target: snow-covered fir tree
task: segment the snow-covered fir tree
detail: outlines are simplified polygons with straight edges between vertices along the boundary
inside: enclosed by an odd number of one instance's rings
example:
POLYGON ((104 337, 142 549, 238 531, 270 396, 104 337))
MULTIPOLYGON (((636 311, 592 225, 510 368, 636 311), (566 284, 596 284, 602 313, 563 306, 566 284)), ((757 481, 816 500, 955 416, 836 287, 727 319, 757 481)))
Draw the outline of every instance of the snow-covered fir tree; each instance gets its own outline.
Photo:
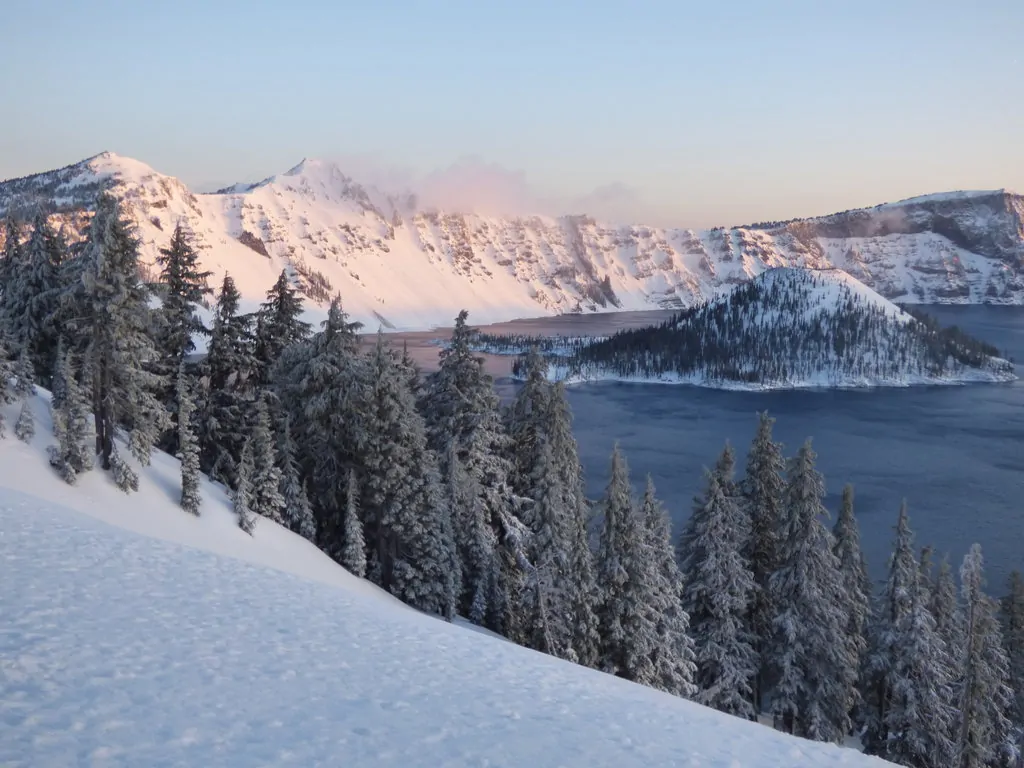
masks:
POLYGON ((176 380, 176 393, 177 441, 181 472, 181 496, 180 503, 183 509, 198 517, 201 505, 199 447, 194 424, 194 416, 196 409, 191 380, 185 369, 184 361, 181 361, 176 380))
POLYGON ((251 510, 261 516, 278 523, 283 523, 283 517, 285 502, 281 492, 282 476, 279 469, 272 424, 267 398, 263 396, 257 402, 255 419, 250 436, 250 441, 253 459, 252 492, 251 510))
POLYGON ((832 536, 822 521, 828 515, 823 506, 824 480, 815 468, 815 454, 808 439, 789 463, 783 508, 785 519, 781 532, 781 564, 769 581, 776 613, 773 625, 775 632, 773 645, 769 648, 770 660, 777 670, 777 683, 773 691, 772 713, 783 730, 815 740, 841 743, 851 729, 850 713, 857 674, 854 641, 845 634, 848 617, 844 604, 845 596, 839 561, 833 552, 832 536))
POLYGON ((255 344, 255 353, 265 383, 269 380, 269 371, 287 346, 305 340, 310 334, 310 324, 300 319, 303 312, 302 299, 297 289, 292 286, 286 270, 282 270, 276 282, 267 293, 266 301, 259 308, 255 344))
POLYGON ((1020 757, 1010 717, 1014 704, 1014 693, 1010 687, 1010 666, 1002 641, 1001 631, 997 618, 998 604, 984 592, 983 559, 980 545, 974 544, 964 559, 960 573, 965 622, 965 647, 961 658, 959 746, 959 768, 981 768, 994 765, 1015 766, 1020 757))
POLYGON ((250 317, 238 314, 240 295, 231 275, 225 275, 215 306, 208 351, 201 367, 203 386, 200 426, 201 467, 215 480, 226 481, 230 487, 235 483, 234 475, 247 435, 246 418, 255 397, 254 378, 256 369, 250 317))
POLYGON ((6 437, 6 427, 2 409, 3 407, 15 401, 17 396, 14 387, 14 364, 9 358, 8 346, 2 326, 0 326, 0 438, 6 437))
POLYGON ((161 268, 162 306, 159 312, 158 343, 162 366, 167 371, 177 371, 189 353, 195 350, 195 336, 200 335, 209 335, 210 331, 205 326, 198 315, 197 308, 203 304, 212 291, 207 281, 213 272, 201 270, 198 263, 199 255, 193 243, 192 235, 180 222, 175 228, 168 246, 160 249, 157 260, 161 268))
MULTIPOLYGON (((467 325, 468 314, 463 310, 457 317, 450 342, 440 353, 438 370, 429 377, 422 400, 430 446, 440 458, 441 470, 448 486, 446 494, 453 501, 452 512, 462 570, 460 608, 466 615, 482 615, 485 626, 500 632, 509 619, 496 605, 507 605, 519 598, 505 596, 510 589, 515 592, 525 583, 514 553, 507 546, 523 536, 524 528, 517 513, 522 502, 512 493, 513 466, 508 457, 513 447, 501 419, 498 397, 479 357, 470 350, 475 331, 467 325), (502 566, 495 571, 495 562, 502 566)), ((523 483, 524 492, 529 492, 528 483, 523 483)))
POLYGON ((4 248, 0 256, 0 318, 7 318, 8 287, 12 281, 12 276, 20 266, 23 253, 21 242, 21 236, 14 218, 8 213, 4 223, 4 248))
POLYGON ((930 768, 955 765, 957 712, 951 693, 955 670, 949 651, 938 632, 930 608, 931 588, 923 569, 918 568, 910 599, 909 610, 901 617, 896 629, 892 650, 892 661, 887 678, 888 701, 885 713, 885 729, 887 736, 884 756, 890 761, 915 768, 930 768))
POLYGON ((1000 621, 1003 632, 1003 640, 1009 663, 1010 685, 1015 694, 1015 705, 1013 711, 1013 718, 1018 735, 1024 732, 1024 578, 1019 571, 1014 570, 1009 576, 1006 594, 1002 600, 1000 621))
POLYGON ((90 229, 83 276, 84 314, 75 319, 74 328, 85 347, 84 371, 89 372, 96 437, 96 449, 102 468, 115 473, 123 490, 132 489, 138 482, 130 480, 133 473, 120 458, 115 468, 116 439, 121 429, 130 424, 128 443, 134 458, 147 465, 154 442, 167 423, 167 412, 153 393, 162 381, 146 369, 157 354, 148 332, 150 323, 149 292, 139 279, 139 243, 117 199, 105 193, 99 198, 90 229))
POLYGON ((368 439, 370 372, 366 358, 359 353, 358 324, 349 321, 337 297, 332 303, 321 330, 305 342, 287 347, 273 370, 274 388, 283 409, 288 414, 296 445, 295 457, 316 519, 318 545, 331 557, 341 561, 344 545, 344 516, 347 504, 347 481, 349 469, 362 466, 362 458, 368 439))
POLYGON ((67 247, 60 235, 53 229, 44 213, 40 212, 35 216, 32 232, 27 242, 20 250, 20 262, 11 275, 5 290, 4 310, 12 342, 17 349, 26 351, 33 366, 35 377, 47 383, 56 363, 56 348, 59 329, 57 325, 61 288, 60 271, 67 254, 67 247))
POLYGON ((551 389, 547 379, 547 361, 534 348, 525 357, 525 380, 506 412, 505 420, 513 448, 512 453, 514 464, 514 483, 517 491, 528 496, 533 465, 539 453, 539 445, 544 435, 549 394, 551 389))
POLYGON ((759 712, 770 677, 765 650, 773 635, 772 623, 775 613, 768 584, 769 578, 779 566, 781 555, 781 533, 784 519, 782 510, 786 468, 782 445, 773 440, 772 431, 775 420, 763 412, 759 414, 757 430, 747 455, 745 474, 742 484, 743 507, 747 521, 748 534, 744 546, 743 555, 754 577, 755 587, 747 620, 760 661, 760 667, 754 682, 754 708, 759 712))
POLYGON ((283 515, 286 525, 294 532, 311 541, 316 541, 316 522, 303 480, 298 460, 298 449, 292 434, 291 417, 285 413, 278 431, 278 455, 281 478, 281 495, 284 501, 283 515))
POLYGON ((452 528, 443 519, 450 514, 441 490, 436 459, 427 446, 425 425, 415 406, 413 396, 392 352, 387 347, 380 333, 370 361, 371 386, 367 408, 367 439, 363 462, 363 511, 370 554, 368 571, 372 580, 404 601, 422 610, 451 618, 455 613, 457 575, 451 572, 455 542, 444 534, 452 528))
POLYGON ((753 682, 758 670, 758 657, 746 621, 755 588, 753 576, 742 554, 743 539, 746 527, 736 499, 726 492, 733 487, 731 451, 727 445, 713 472, 705 472, 705 492, 695 502, 694 508, 680 539, 680 554, 684 587, 683 608, 688 615, 696 659, 697 702, 746 719, 754 719, 757 713, 753 705, 753 682))
POLYGON ((963 612, 959 604, 957 590, 948 556, 944 556, 940 563, 939 572, 934 582, 930 608, 935 619, 937 631, 948 649, 954 666, 959 669, 962 662, 962 654, 966 643, 963 612))
POLYGON ((658 680, 658 670, 654 663, 654 651, 658 644, 658 627, 649 606, 653 586, 650 582, 650 572, 644 525, 633 497, 626 460, 616 444, 611 461, 611 475, 602 504, 604 516, 596 562, 596 572, 602 599, 598 609, 599 628, 602 644, 599 667, 607 672, 644 685, 654 685, 658 680))
POLYGON ((259 517, 252 511, 252 505, 254 493, 253 486, 253 477, 255 472, 252 451, 247 443, 243 448, 238 467, 236 485, 232 493, 233 509, 237 517, 239 527, 248 534, 253 535, 259 517))
MULTIPOLYGON (((839 561, 845 597, 843 603, 847 613, 846 633, 852 641, 852 650, 856 657, 856 665, 859 672, 867 650, 867 630, 871 612, 871 585, 865 560, 861 549, 859 528, 854 513, 854 491, 852 485, 846 484, 843 489, 839 513, 833 530, 834 546, 833 551, 839 561)), ((854 702, 854 708, 860 702, 854 702)))
POLYGON ((699 693, 695 683, 696 669, 694 645, 690 636, 689 617, 683 607, 683 580, 676 561, 676 553, 672 541, 668 516, 657 497, 652 478, 648 475, 641 506, 641 511, 650 559, 653 586, 650 606, 656 618, 657 626, 657 642, 654 653, 656 680, 653 686, 682 697, 693 698, 699 693))
POLYGON ((28 399, 22 401, 14 430, 16 437, 23 442, 30 443, 35 434, 35 422, 34 415, 28 399))
POLYGON ((908 620, 919 583, 919 568, 914 554, 913 535, 910 527, 906 501, 904 499, 899 512, 896 528, 896 536, 889 565, 889 573, 875 619, 870 629, 869 646, 862 682, 862 694, 864 705, 864 726, 863 743, 868 754, 886 755, 889 738, 888 729, 891 692, 891 675, 896 659, 896 649, 901 629, 908 620))
POLYGON ((355 470, 350 468, 346 484, 346 501, 344 523, 344 545, 341 556, 341 564, 355 575, 362 578, 366 575, 366 568, 367 564, 365 542, 358 507, 358 485, 355 470))
POLYGON ((95 455, 87 394, 76 378, 69 352, 61 357, 54 378, 63 394, 56 404, 51 403, 51 410, 54 434, 57 444, 48 448, 50 463, 67 483, 73 484, 81 473, 92 469, 95 455))
POLYGON ((594 573, 593 555, 589 538, 590 506, 585 494, 583 473, 578 453, 578 446, 572 431, 572 416, 563 383, 559 382, 552 389, 548 398, 547 439, 559 474, 568 531, 567 602, 571 617, 571 645, 574 661, 586 666, 596 666, 600 645, 595 608, 599 599, 594 573))
POLYGON ((13 395, 21 400, 19 415, 14 428, 16 437, 23 442, 30 442, 35 433, 35 420, 30 401, 36 392, 33 367, 27 350, 23 348, 14 367, 13 373, 14 377, 12 388, 13 395))

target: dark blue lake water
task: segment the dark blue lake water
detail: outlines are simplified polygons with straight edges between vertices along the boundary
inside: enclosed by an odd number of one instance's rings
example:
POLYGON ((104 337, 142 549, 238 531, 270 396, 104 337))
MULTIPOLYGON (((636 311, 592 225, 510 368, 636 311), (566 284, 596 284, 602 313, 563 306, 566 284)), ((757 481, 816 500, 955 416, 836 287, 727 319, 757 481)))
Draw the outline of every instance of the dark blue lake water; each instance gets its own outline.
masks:
MULTIPOLYGON (((829 509, 836 510, 843 483, 853 482, 865 553, 874 577, 883 572, 901 499, 906 498, 918 545, 931 544, 940 553, 948 553, 956 568, 973 541, 982 544, 991 591, 1000 592, 1010 569, 1024 568, 1024 383, 850 391, 725 392, 684 386, 596 383, 573 387, 570 396, 590 496, 602 494, 613 444, 617 439, 626 453, 637 487, 650 472, 677 528, 689 516, 692 497, 700 492, 702 466, 712 464, 727 438, 733 443, 741 469, 759 411, 766 410, 777 419, 775 434, 790 453, 811 436, 827 484, 829 509)), ((1018 363, 1018 375, 1024 377, 1024 307, 928 307, 945 324, 957 324, 1008 353, 1018 363)))

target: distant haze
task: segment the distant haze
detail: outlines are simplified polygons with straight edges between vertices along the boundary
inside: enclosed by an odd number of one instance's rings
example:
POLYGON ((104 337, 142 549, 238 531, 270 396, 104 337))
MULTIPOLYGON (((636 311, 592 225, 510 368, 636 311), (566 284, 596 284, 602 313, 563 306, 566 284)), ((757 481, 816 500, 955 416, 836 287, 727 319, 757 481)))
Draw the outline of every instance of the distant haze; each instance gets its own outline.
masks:
POLYGON ((63 166, 106 149, 134 157, 201 190, 265 178, 310 157, 352 161, 342 166, 357 180, 399 182, 444 207, 503 213, 585 212, 610 221, 703 226, 823 214, 940 190, 1024 187, 1024 3, 999 0, 978 5, 931 0, 760 3, 614 2, 607 0, 505 3, 392 1, 360 3, 183 0, 172 4, 51 1, 11 4, 0 27, 0 91, 5 95, 0 144, 0 179, 63 166))

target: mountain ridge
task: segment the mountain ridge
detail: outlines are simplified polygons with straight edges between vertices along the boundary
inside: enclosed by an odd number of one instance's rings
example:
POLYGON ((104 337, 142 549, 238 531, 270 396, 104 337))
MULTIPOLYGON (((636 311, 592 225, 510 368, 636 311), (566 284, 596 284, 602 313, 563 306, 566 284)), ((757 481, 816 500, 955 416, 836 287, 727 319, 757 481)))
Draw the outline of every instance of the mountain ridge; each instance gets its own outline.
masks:
POLYGON ((75 239, 81 238, 94 197, 103 187, 124 200, 139 229, 144 261, 151 263, 180 220, 193 231, 205 268, 213 270, 215 283, 228 271, 238 280, 245 304, 255 305, 283 268, 310 299, 310 315, 324 315, 329 297, 339 291, 351 315, 371 326, 416 329, 447 325, 459 308, 467 308, 477 323, 564 313, 661 308, 680 309, 697 304, 772 267, 839 267, 890 299, 907 302, 1024 304, 1024 198, 1004 189, 939 193, 811 218, 702 230, 635 225, 607 226, 586 215, 496 217, 424 207, 412 192, 393 193, 359 183, 332 162, 307 157, 292 168, 254 183, 241 182, 214 192, 195 193, 179 180, 159 173, 144 163, 106 151, 60 169, 0 182, 0 213, 26 218, 42 207, 75 239))

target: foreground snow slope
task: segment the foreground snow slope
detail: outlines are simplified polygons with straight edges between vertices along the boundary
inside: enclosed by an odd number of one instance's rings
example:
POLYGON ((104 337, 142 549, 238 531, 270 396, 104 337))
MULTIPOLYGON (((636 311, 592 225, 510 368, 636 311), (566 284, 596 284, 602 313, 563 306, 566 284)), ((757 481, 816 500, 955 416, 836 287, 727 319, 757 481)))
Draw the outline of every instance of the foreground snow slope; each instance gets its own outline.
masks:
POLYGON ((703 766, 729 768, 818 768, 885 765, 851 750, 805 741, 425 616, 403 606, 334 565, 286 531, 262 520, 253 539, 237 537, 228 508, 210 486, 202 518, 193 521, 175 507, 170 458, 143 472, 141 493, 125 497, 98 473, 84 477, 80 488, 64 488, 46 466, 43 435, 31 446, 0 440, 0 764, 7 766, 315 766, 703 766))
POLYGON ((475 324, 577 311, 630 310, 688 307, 775 266, 840 267, 888 297, 913 302, 1024 303, 1024 197, 1004 191, 947 193, 811 219, 707 230, 606 225, 586 216, 501 217, 426 209, 410 194, 392 194, 359 184, 330 162, 309 160, 257 184, 239 184, 215 194, 194 194, 183 183, 133 159, 105 153, 62 169, 0 183, 0 212, 29 216, 41 205, 73 233, 81 233, 88 221, 86 210, 103 184, 124 201, 138 226, 145 260, 151 264, 178 221, 185 221, 195 234, 204 265, 218 283, 225 271, 235 276, 247 310, 254 308, 283 267, 319 306, 311 306, 311 315, 323 315, 330 295, 340 291, 350 314, 370 327, 418 329, 449 325, 460 308, 468 309, 475 324))

